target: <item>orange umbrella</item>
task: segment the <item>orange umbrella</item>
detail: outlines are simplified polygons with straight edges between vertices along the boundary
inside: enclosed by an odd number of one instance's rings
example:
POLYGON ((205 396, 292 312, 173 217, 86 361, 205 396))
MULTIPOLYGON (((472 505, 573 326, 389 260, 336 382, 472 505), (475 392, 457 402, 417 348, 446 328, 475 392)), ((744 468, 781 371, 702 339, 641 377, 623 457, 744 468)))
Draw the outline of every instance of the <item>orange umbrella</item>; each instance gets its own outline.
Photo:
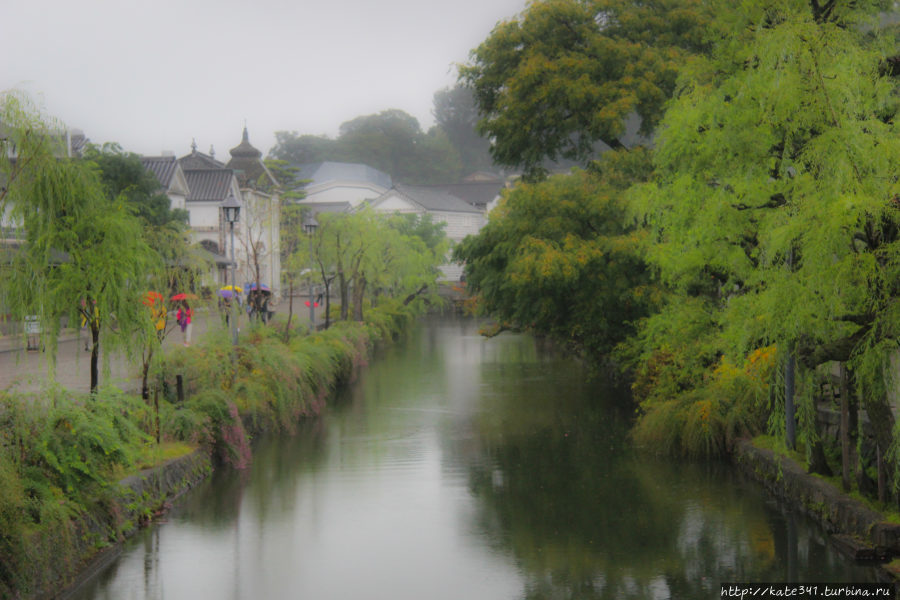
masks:
POLYGON ((147 306, 152 306, 157 303, 162 303, 164 299, 163 295, 161 293, 154 291, 147 291, 143 299, 142 303, 147 306))

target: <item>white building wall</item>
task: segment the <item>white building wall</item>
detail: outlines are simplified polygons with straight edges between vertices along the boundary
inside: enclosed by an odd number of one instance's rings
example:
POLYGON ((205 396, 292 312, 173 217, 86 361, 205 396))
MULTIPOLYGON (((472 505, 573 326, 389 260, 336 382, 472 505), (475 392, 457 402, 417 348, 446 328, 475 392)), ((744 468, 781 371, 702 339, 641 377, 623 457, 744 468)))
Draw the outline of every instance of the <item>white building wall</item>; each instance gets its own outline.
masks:
POLYGON ((485 222, 484 217, 478 213, 452 213, 437 212, 431 213, 435 222, 442 222, 446 224, 445 228, 445 232, 448 238, 455 243, 463 240, 466 236, 477 234, 483 226, 485 222))
POLYGON ((303 203, 349 203, 353 208, 367 200, 373 200, 387 191, 376 186, 369 186, 350 183, 337 183, 307 188, 307 195, 303 203))

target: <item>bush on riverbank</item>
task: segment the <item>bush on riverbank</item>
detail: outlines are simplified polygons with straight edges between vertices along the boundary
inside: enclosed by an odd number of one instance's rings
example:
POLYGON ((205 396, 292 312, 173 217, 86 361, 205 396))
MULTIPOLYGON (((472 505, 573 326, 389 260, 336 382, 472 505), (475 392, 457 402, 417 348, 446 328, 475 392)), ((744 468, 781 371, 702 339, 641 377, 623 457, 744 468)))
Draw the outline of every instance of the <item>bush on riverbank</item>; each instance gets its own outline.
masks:
POLYGON ((134 396, 106 387, 93 396, 74 395, 54 387, 43 396, 0 393, 0 598, 28 597, 43 593, 68 580, 92 553, 115 542, 141 518, 147 518, 154 506, 142 505, 140 499, 126 500, 116 482, 142 465, 154 453, 157 432, 162 442, 180 441, 207 447, 226 463, 242 468, 250 462, 250 436, 261 431, 292 431, 299 418, 318 414, 336 388, 353 379, 376 343, 396 337, 415 315, 416 309, 391 303, 368 311, 366 323, 341 322, 315 335, 296 335, 285 345, 274 328, 258 327, 243 334, 232 360, 230 336, 225 331, 213 333, 192 348, 179 348, 161 357, 156 368, 158 412, 152 395, 149 404, 134 396), (176 399, 176 374, 184 380, 184 401, 176 399))
POLYGON ((723 456, 738 437, 759 434, 767 425, 769 386, 775 362, 776 351, 773 346, 755 350, 739 365, 721 357, 715 367, 707 371, 701 383, 692 387, 679 389, 677 382, 672 380, 673 373, 679 373, 677 357, 663 349, 655 353, 653 359, 645 362, 633 388, 634 394, 642 413, 632 432, 635 441, 641 446, 663 454, 698 457, 723 456))

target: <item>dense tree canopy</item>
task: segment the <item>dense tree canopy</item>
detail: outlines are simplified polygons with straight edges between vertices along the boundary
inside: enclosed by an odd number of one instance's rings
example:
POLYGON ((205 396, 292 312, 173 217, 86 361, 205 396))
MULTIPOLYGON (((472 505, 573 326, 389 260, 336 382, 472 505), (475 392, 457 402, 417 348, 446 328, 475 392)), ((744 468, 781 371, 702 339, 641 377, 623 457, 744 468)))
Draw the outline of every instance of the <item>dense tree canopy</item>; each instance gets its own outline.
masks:
POLYGON ((467 238, 455 249, 455 258, 466 263, 467 286, 477 295, 485 310, 512 326, 522 327, 549 335, 598 356, 608 352, 633 331, 633 322, 646 314, 652 300, 645 271, 637 252, 639 234, 625 224, 624 206, 620 201, 622 186, 639 179, 648 166, 646 152, 611 152, 601 163, 601 175, 576 170, 570 175, 554 176, 543 182, 519 185, 505 196, 479 235, 467 238))
MULTIPOLYGON (((744 355, 772 345, 809 368, 830 360, 852 361, 856 368, 856 382, 865 395, 883 447, 890 444, 890 414, 885 409, 885 366, 900 341, 898 305, 898 162, 900 150, 894 117, 897 109, 896 84, 882 68, 884 57, 896 53, 895 39, 875 33, 878 3, 836 2, 825 3, 775 2, 764 5, 744 4, 727 13, 736 37, 719 46, 711 60, 697 60, 683 75, 675 101, 662 123, 656 156, 657 180, 632 192, 640 215, 653 233, 647 257, 676 294, 664 318, 669 322, 698 322, 698 307, 710 315, 694 340, 707 339, 706 352, 684 349, 694 355, 706 355, 708 369, 721 368, 720 355, 739 365, 744 355)), ((648 323, 645 357, 649 362, 675 364, 676 356, 659 353, 685 334, 661 325, 662 314, 648 323)))
POLYGON ((707 50, 706 36, 714 35, 708 3, 703 0, 655 0, 651 2, 622 2, 618 0, 545 0, 531 3, 521 16, 497 25, 487 40, 471 52, 470 62, 460 68, 460 79, 473 90, 481 118, 479 132, 493 141, 491 149, 495 162, 539 174, 545 160, 573 159, 582 160, 594 157, 599 142, 618 148, 628 119, 636 114, 642 119, 642 132, 650 133, 660 118, 664 104, 673 92, 678 71, 690 55, 707 50))

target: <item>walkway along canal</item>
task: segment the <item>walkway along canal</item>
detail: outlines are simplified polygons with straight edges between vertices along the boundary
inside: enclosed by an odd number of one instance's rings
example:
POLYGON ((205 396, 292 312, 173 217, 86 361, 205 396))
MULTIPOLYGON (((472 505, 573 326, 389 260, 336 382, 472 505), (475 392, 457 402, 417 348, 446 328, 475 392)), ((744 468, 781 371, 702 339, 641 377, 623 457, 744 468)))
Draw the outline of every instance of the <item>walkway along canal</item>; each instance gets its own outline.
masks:
POLYGON ((254 599, 371 600, 644 599, 717 597, 721 582, 875 582, 876 570, 851 563, 830 546, 823 532, 803 516, 783 509, 729 465, 657 461, 633 454, 626 441, 630 405, 603 381, 590 380, 576 363, 544 351, 528 336, 505 334, 489 340, 479 337, 476 321, 436 317, 420 324, 408 339, 372 362, 358 382, 318 419, 304 423, 297 434, 257 440, 253 465, 245 471, 220 470, 181 500, 166 522, 152 527, 130 540, 117 560, 70 595, 71 599, 187 600, 201 598, 254 599))

